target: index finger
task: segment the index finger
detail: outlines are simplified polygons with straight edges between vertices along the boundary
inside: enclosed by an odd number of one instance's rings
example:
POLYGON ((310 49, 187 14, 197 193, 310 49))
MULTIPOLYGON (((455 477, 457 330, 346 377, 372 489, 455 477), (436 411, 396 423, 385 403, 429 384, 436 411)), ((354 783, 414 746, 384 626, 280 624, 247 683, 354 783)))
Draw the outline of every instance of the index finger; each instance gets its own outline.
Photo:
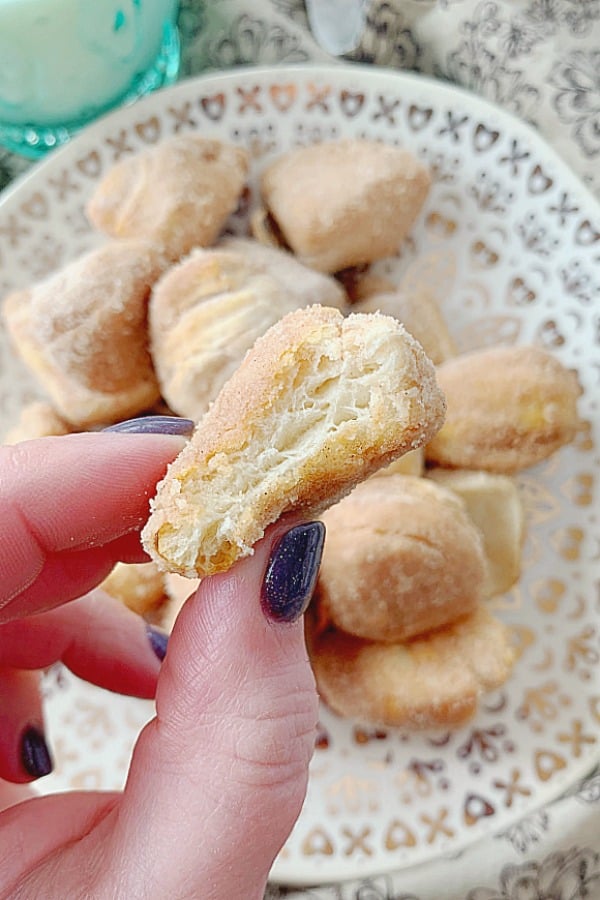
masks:
MULTIPOLYGON (((37 612, 75 597, 72 580, 62 579, 56 561, 61 559, 65 567, 78 551, 91 551, 113 544, 117 549, 128 535, 139 530, 148 516, 150 499, 168 464, 183 447, 183 438, 166 435, 143 434, 86 433, 40 439, 0 449, 0 622, 20 614, 37 612), (51 602, 44 586, 44 570, 51 561, 55 580, 51 602), (26 610, 19 603, 20 595, 27 596, 26 610), (39 597, 34 589, 40 581, 39 597)), ((98 580, 106 574, 105 554, 103 560, 98 580)), ((93 580, 93 573, 87 573, 87 581, 93 580)))

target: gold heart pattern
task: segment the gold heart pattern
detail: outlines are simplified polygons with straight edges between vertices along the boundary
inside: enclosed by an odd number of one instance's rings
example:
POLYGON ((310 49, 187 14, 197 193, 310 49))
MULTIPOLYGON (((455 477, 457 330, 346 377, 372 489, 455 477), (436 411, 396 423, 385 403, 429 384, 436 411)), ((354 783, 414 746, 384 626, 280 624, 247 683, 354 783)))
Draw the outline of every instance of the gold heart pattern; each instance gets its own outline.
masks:
POLYGON ((225 114, 226 104, 225 94, 221 92, 213 95, 201 97, 200 102, 201 107, 207 117, 212 121, 217 122, 221 120, 225 114))
POLYGON ((297 93, 297 87, 293 84, 280 84, 272 85, 269 90, 269 94, 275 108, 282 112, 287 112, 293 105, 296 99, 297 93))
POLYGON ((352 118, 359 114, 365 102, 365 95, 360 92, 355 92, 346 90, 342 90, 340 97, 340 108, 345 116, 352 118))

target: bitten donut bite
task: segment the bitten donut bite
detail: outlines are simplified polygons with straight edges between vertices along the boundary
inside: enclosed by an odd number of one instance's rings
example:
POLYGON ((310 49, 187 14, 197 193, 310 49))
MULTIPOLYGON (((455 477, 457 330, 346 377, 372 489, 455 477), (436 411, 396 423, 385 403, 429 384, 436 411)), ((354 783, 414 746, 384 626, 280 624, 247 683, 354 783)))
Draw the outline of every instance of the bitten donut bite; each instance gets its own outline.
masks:
POLYGON ((263 201, 287 244, 302 263, 323 272, 334 272, 392 255, 410 230, 428 194, 431 181, 429 172, 410 151, 364 139, 346 139, 321 143, 291 150, 267 166, 261 177, 261 190, 263 201))
POLYGON ((511 474, 540 462, 574 439, 579 423, 577 401, 581 391, 575 374, 566 368, 551 354, 535 346, 492 347, 459 356, 440 364, 437 371, 439 383, 446 395, 448 410, 444 426, 426 448, 426 461, 444 467, 482 470, 503 474, 511 474))
POLYGON ((396 643, 450 623, 474 611, 482 598, 486 567, 481 535, 469 518, 464 503, 453 493, 423 478, 400 475, 390 475, 386 478, 371 478, 356 487, 351 494, 322 514, 327 536, 318 579, 318 593, 322 617, 347 633, 371 640, 396 643))
POLYGON ((509 677, 514 660, 508 628, 480 607, 476 612, 440 630, 426 634, 402 644, 388 644, 368 641, 331 629, 319 635, 312 635, 310 616, 307 621, 307 646, 318 690, 323 700, 335 712, 344 717, 392 727, 428 728, 458 726, 475 714, 480 696, 486 691, 499 688, 509 677))
POLYGON ((290 312, 258 340, 203 418, 187 446, 169 468, 151 504, 152 514, 142 533, 144 547, 163 569, 198 578, 228 569, 238 558, 249 555, 269 524, 288 511, 312 517, 342 497, 377 468, 428 440, 444 419, 444 399, 436 384, 434 368, 418 343, 393 319, 378 315, 345 317, 336 309, 314 306, 290 312))
POLYGON ((121 161, 112 167, 98 185, 88 203, 86 212, 93 225, 110 236, 120 238, 146 238, 161 244, 172 259, 177 259, 197 246, 206 246, 214 242, 237 205, 245 183, 249 167, 248 153, 243 148, 194 134, 181 134, 121 161))

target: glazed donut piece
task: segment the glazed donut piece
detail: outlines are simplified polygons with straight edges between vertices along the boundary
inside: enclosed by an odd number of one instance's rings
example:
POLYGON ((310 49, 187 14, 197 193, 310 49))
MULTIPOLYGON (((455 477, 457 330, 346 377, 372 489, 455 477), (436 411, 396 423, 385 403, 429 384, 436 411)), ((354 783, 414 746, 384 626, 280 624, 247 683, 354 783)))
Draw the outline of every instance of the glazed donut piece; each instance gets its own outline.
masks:
POLYGON ((115 238, 145 238, 161 244, 172 259, 178 259, 196 246, 207 246, 214 242, 222 230, 229 215, 236 209, 249 169, 248 153, 243 149, 217 140, 204 138, 194 134, 181 134, 125 159, 113 166, 98 185, 87 205, 87 217, 98 229, 115 238))
POLYGON ((75 426, 85 426, 114 421, 134 415, 155 403, 159 397, 159 390, 148 348, 147 331, 147 306, 151 288, 168 263, 165 257, 154 245, 140 241, 112 241, 82 256, 28 290, 9 295, 4 306, 4 315, 8 331, 18 351, 52 401, 59 415, 75 426))
POLYGON ((307 617, 307 644, 319 694, 332 710, 342 716, 384 726, 420 728, 453 727, 462 724, 475 713, 482 692, 499 688, 510 675, 514 659, 507 627, 481 607, 472 614, 440 630, 421 636, 403 644, 387 644, 368 641, 332 629, 317 636, 311 632, 311 620, 307 617))
POLYGON ((581 392, 575 373, 565 368, 552 354, 534 346, 496 347, 472 352, 447 361, 438 367, 438 381, 447 398, 448 409, 445 425, 426 448, 426 461, 445 467, 484 470, 501 474, 511 474, 540 462, 574 439, 579 423, 577 400, 581 392))
POLYGON ((288 245, 301 262, 322 272, 334 272, 392 255, 408 233, 421 209, 430 188, 430 176, 426 168, 407 150, 364 139, 347 139, 312 145, 293 150, 279 157, 264 170, 261 179, 261 191, 264 203, 288 245))
POLYGON ((201 421, 190 442, 169 469, 151 505, 152 514, 142 534, 145 549, 162 568, 192 577, 203 577, 229 568, 237 558, 251 554, 253 545, 263 536, 266 526, 288 511, 311 517, 338 500, 379 467, 427 441, 443 421, 444 399, 436 384, 434 368, 419 346, 394 319, 378 315, 353 315, 346 318, 336 309, 314 306, 290 312, 258 340, 201 421))
POLYGON ((371 640, 396 643, 445 625, 475 610, 482 596, 486 565, 480 533, 469 519, 464 503, 453 493, 425 479, 397 474, 369 480, 357 486, 351 494, 323 514, 327 537, 322 559, 317 590, 322 617, 347 633, 371 640))

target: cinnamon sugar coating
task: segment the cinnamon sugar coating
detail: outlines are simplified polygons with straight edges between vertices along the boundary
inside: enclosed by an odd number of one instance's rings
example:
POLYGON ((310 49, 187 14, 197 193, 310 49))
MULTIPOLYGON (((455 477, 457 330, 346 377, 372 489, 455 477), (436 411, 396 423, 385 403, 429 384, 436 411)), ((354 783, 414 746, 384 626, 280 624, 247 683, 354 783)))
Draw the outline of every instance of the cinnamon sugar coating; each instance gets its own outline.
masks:
POLYGON ((113 237, 149 239, 161 245, 172 259, 178 259, 196 246, 207 246, 216 240, 229 216, 236 209, 248 172, 248 153, 243 148, 194 134, 180 134, 115 164, 97 186, 87 205, 87 217, 100 230, 113 237))
POLYGON ((113 241, 87 253, 29 289, 8 296, 3 311, 7 329, 18 351, 52 401, 59 415, 70 423, 80 427, 109 422, 132 416, 154 404, 159 399, 159 391, 148 347, 147 330, 147 306, 151 288, 166 266, 167 260, 155 246, 143 241, 113 241))
POLYGON ((312 145, 292 150, 279 157, 264 170, 261 179, 261 191, 264 203, 287 244, 303 263, 322 272, 334 272, 392 255, 410 230, 427 196, 430 186, 430 176, 427 170, 410 151, 367 139, 346 139, 312 145))

